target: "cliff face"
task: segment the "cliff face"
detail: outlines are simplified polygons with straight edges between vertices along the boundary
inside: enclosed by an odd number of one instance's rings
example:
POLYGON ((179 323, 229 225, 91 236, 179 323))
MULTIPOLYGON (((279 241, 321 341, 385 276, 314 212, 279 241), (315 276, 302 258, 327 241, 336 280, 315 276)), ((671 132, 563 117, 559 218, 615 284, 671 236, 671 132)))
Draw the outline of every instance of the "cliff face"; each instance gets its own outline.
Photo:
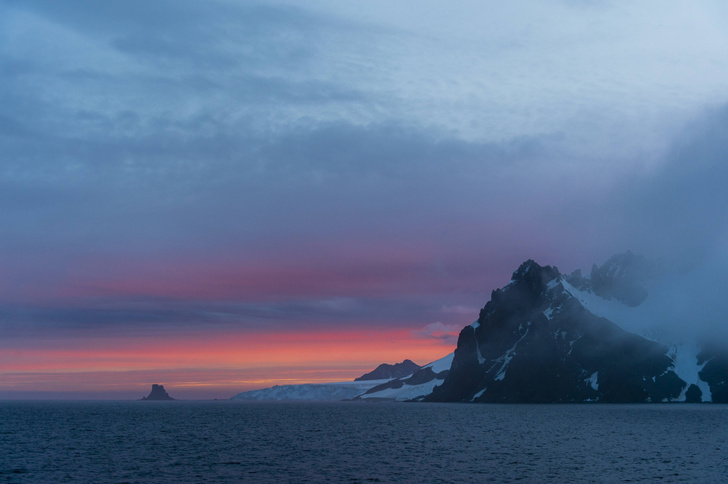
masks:
POLYGON ((152 389, 150 393, 147 397, 144 397, 140 400, 174 400, 165 390, 163 385, 152 384, 152 389))
MULTIPOLYGON (((425 400, 434 401, 517 402, 655 402, 677 400, 687 385, 676 375, 666 346, 625 331, 606 319, 598 317, 588 311, 572 293, 577 290, 555 267, 542 267, 530 259, 520 266, 506 287, 492 292, 491 299, 481 311, 478 320, 461 331, 448 377, 425 400)), ((608 285, 612 294, 619 293, 619 277, 610 281, 608 276, 624 274, 615 270, 605 271, 600 281, 601 287, 608 285)), ((634 277, 623 278, 628 283, 631 296, 634 292, 634 277)), ((584 280, 575 274, 574 284, 585 284, 584 280)), ((634 304, 641 295, 629 301, 634 304)))

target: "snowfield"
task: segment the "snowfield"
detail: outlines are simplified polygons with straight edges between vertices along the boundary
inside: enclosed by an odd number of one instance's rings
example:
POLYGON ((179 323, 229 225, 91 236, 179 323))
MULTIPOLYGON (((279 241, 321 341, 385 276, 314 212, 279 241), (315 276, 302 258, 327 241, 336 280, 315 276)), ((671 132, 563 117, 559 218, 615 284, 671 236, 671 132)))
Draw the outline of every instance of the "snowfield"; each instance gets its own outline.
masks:
POLYGON ((256 401, 275 400, 275 401, 298 400, 321 401, 339 401, 352 399, 372 388, 390 380, 370 380, 366 381, 336 382, 335 383, 313 384, 283 385, 257 390, 243 392, 232 397, 231 400, 256 401))
MULTIPOLYGON (((386 378, 385 380, 376 380, 354 381, 318 384, 281 385, 263 389, 243 392, 232 397, 231 400, 246 401, 285 401, 292 400, 315 401, 337 401, 354 399, 358 397, 362 399, 383 399, 401 401, 416 399, 430 393, 435 386, 442 383, 443 379, 437 379, 418 385, 411 385, 403 384, 401 388, 395 389, 388 389, 370 394, 364 393, 376 386, 392 381, 386 378)), ((436 374, 449 369, 455 354, 451 353, 444 357, 426 365, 421 369, 430 368, 436 374)), ((400 379, 405 380, 412 375, 400 379)))

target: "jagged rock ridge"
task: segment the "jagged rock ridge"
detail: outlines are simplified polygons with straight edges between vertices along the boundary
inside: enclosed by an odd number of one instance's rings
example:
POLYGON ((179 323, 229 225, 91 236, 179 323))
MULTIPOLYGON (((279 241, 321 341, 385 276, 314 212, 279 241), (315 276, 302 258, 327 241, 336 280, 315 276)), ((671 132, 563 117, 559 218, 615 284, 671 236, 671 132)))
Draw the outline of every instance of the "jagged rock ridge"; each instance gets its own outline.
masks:
POLYGON ((406 358, 403 362, 392 365, 384 363, 379 365, 376 369, 357 378, 354 381, 376 380, 400 378, 410 375, 420 369, 420 366, 406 358))

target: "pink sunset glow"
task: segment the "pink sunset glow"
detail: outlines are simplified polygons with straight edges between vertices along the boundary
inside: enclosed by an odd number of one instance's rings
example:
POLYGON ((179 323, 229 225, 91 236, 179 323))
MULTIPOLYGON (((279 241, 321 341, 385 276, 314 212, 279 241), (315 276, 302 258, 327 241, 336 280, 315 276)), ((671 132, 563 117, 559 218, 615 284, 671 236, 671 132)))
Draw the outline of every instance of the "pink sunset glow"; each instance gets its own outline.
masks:
POLYGON ((110 391, 109 398, 128 396, 133 389, 146 390, 146 381, 164 381, 182 398, 226 398, 240 391, 279 384, 343 381, 350 380, 372 369, 382 361, 400 361, 406 357, 424 364, 446 355, 452 348, 435 339, 428 339, 408 330, 394 329, 375 332, 343 330, 339 332, 327 331, 274 333, 191 335, 162 340, 129 337, 109 339, 103 338, 48 342, 48 347, 4 351, 0 361, 0 370, 4 376, 4 392, 23 392, 42 388, 54 392, 99 393, 110 391), (402 357, 402 348, 408 348, 408 354, 402 357))

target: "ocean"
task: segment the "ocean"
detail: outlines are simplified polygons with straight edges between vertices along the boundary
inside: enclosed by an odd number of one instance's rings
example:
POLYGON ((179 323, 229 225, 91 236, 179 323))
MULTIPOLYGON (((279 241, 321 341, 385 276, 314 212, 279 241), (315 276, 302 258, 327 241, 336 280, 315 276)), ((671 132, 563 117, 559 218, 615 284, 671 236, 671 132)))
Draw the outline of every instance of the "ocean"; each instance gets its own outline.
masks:
POLYGON ((162 402, 5 402, 0 402, 0 483, 188 483, 213 482, 290 483, 352 483, 611 482, 725 482, 728 477, 728 406, 707 404, 581 405, 511 405, 337 402, 321 403, 162 402))

